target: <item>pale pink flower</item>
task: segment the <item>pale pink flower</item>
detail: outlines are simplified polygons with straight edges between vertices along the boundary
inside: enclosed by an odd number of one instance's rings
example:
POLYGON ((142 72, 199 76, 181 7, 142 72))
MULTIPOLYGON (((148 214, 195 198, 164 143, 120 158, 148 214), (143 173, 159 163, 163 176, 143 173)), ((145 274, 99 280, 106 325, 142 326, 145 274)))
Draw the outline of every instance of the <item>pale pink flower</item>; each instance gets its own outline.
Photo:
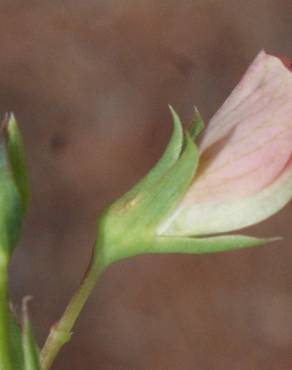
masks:
POLYGON ((269 55, 261 51, 250 66, 240 82, 211 120, 199 145, 200 155, 200 162, 199 169, 191 186, 177 209, 159 228, 159 235, 207 235, 231 231, 255 224, 269 217, 285 206, 292 199, 292 74, 288 68, 279 58, 269 55))

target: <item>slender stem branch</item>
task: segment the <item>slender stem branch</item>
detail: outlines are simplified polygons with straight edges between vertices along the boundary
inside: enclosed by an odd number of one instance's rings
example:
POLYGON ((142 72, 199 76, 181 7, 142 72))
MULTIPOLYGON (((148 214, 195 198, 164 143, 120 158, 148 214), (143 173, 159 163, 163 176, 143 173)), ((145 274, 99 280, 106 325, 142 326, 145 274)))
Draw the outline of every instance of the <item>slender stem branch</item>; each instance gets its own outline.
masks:
POLYGON ((101 262, 98 264, 94 257, 87 272, 77 291, 71 299, 61 318, 52 328, 42 350, 40 356, 41 366, 42 370, 49 370, 51 367, 57 355, 66 342, 70 340, 72 332, 72 329, 81 311, 94 287, 104 268, 101 262))
POLYGON ((9 322, 10 318, 9 313, 9 305, 8 288, 7 265, 1 263, 0 272, 0 370, 12 370, 11 355, 10 341, 9 328, 9 322))

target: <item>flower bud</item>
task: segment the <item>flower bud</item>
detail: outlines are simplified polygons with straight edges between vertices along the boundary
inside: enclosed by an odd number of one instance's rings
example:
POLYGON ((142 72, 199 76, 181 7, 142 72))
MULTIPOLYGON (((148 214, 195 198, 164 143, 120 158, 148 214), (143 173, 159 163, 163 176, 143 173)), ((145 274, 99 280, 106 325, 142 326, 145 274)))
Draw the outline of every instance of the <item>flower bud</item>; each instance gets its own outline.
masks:
POLYGON ((4 262, 10 255, 18 239, 23 216, 27 209, 29 197, 28 180, 25 163, 22 142, 17 123, 13 115, 9 115, 4 121, 1 128, 0 137, 0 260, 4 262))
POLYGON ((217 235, 255 224, 271 216, 285 206, 292 197, 292 74, 280 59, 260 52, 238 85, 211 120, 200 142, 196 145, 195 140, 202 130, 203 122, 197 111, 190 131, 183 134, 181 122, 176 113, 171 109, 174 123, 173 135, 163 156, 150 172, 131 190, 105 211, 99 223, 99 233, 97 241, 97 253, 103 256, 103 263, 107 265, 117 260, 135 255, 147 253, 206 253, 253 246, 263 244, 275 239, 261 239, 240 235, 217 235))

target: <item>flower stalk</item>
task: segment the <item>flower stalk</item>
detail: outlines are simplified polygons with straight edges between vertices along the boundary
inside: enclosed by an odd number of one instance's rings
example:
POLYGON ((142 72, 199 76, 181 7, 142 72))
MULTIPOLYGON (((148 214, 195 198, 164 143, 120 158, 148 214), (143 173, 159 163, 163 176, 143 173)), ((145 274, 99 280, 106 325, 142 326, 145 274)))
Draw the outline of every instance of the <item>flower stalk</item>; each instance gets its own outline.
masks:
POLYGON ((40 356, 41 370, 49 370, 62 347, 70 340, 73 327, 79 316, 81 311, 95 286, 105 267, 104 267, 100 258, 97 261, 95 256, 94 256, 86 273, 79 287, 71 299, 62 316, 56 324, 52 326, 48 337, 41 351, 40 356))

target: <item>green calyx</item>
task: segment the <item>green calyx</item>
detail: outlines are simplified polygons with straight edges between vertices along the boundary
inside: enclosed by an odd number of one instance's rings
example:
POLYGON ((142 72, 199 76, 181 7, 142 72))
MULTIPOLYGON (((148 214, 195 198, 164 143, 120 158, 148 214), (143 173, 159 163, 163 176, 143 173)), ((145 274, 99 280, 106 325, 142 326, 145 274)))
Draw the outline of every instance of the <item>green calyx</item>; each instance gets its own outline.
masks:
POLYGON ((158 227, 166 217, 172 214, 194 179, 199 163, 199 152, 194 140, 203 131, 204 123, 199 113, 195 108, 195 115, 189 130, 184 133, 180 119, 174 110, 170 108, 172 114, 174 127, 170 141, 162 157, 147 175, 127 193, 104 212, 98 224, 98 235, 95 252, 98 261, 105 267, 116 261, 133 256, 148 253, 210 253, 254 246, 267 243, 271 239, 261 239, 239 235, 218 236, 203 238, 177 236, 170 237, 157 234, 158 227))
POLYGON ((155 248, 156 230, 157 226, 177 205, 188 188, 197 169, 199 156, 197 147, 193 141, 189 133, 183 133, 181 121, 175 111, 171 108, 174 126, 172 135, 169 143, 164 153, 161 158, 148 174, 128 192, 105 211, 102 216, 98 225, 98 237, 96 247, 97 254, 102 256, 103 264, 108 265, 115 261, 132 256, 149 252, 155 248))

